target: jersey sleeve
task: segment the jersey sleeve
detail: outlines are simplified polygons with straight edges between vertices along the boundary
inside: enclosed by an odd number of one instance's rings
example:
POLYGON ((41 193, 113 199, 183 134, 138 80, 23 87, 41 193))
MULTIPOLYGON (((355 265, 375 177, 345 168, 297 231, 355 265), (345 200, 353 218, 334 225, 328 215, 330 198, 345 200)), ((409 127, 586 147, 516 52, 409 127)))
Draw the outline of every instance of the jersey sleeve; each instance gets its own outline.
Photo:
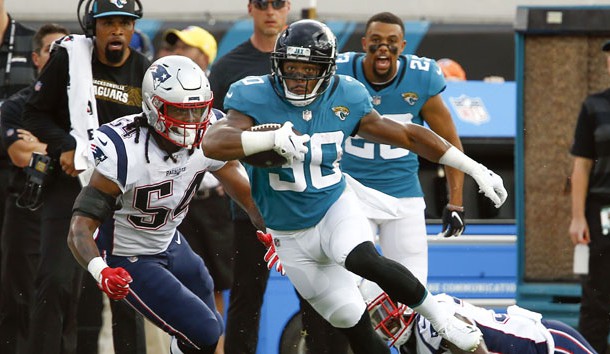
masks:
POLYGON ((217 171, 218 170, 225 166, 226 162, 227 161, 221 161, 212 159, 208 159, 208 165, 207 170, 211 172, 217 171))
POLYGON ((372 98, 365 86, 357 80, 349 76, 340 75, 339 77, 343 82, 341 96, 345 98, 350 108, 350 114, 357 118, 359 120, 373 110, 372 98))
POLYGON ((231 85, 225 97, 224 105, 226 111, 233 109, 249 116, 248 112, 256 110, 269 103, 268 97, 261 93, 266 93, 265 87, 268 82, 266 76, 249 76, 236 82, 231 85), (257 89, 260 85, 261 90, 257 89))
POLYGON ((352 65, 352 60, 356 53, 354 52, 346 52, 338 54, 336 61, 336 73, 342 75, 354 76, 352 70, 351 71, 352 65))
MULTIPOLYGON (((116 131, 106 125, 102 125, 94 134, 94 139, 91 144, 90 153, 90 159, 94 162, 96 171, 100 173, 117 184, 124 194, 129 184, 128 177, 129 160, 127 154, 124 141, 116 131)), ((129 169, 132 173, 129 177, 132 180, 137 177, 132 174, 140 170, 145 170, 145 168, 133 168, 129 169)))
POLYGON ((62 152, 75 149, 77 141, 68 133, 70 125, 67 94, 66 88, 68 84, 68 54, 64 48, 59 48, 52 52, 51 56, 34 85, 34 89, 24 108, 23 118, 25 127, 42 141, 48 144, 48 152, 58 151, 62 152))
POLYGON ((587 103, 591 98, 589 96, 582 105, 577 121, 575 130, 573 143, 570 151, 572 155, 592 159, 596 157, 594 136, 595 126, 594 115, 590 114, 587 103))
POLYGON ((438 65, 435 60, 430 59, 430 79, 428 91, 429 96, 435 96, 439 94, 445 90, 446 86, 446 81, 443 74, 441 69, 438 65))
POLYGON ((22 105, 15 101, 14 96, 11 97, 0 106, 0 127, 2 146, 6 149, 19 139, 17 132, 17 129, 24 128, 21 119, 22 105))

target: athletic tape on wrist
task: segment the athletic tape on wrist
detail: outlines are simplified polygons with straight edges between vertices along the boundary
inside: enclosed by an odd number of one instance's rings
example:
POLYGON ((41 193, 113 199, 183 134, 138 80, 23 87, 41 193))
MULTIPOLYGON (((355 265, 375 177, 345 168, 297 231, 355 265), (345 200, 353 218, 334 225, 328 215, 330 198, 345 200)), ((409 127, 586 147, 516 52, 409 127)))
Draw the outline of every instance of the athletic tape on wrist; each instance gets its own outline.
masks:
POLYGON ((455 168, 471 176, 478 168, 479 164, 471 158, 466 155, 458 149, 452 146, 443 154, 439 160, 439 163, 447 166, 455 168))
POLYGON ((245 131, 241 133, 241 140, 242 146, 245 156, 252 155, 259 152, 270 150, 274 147, 275 143, 275 131, 259 131, 255 132, 249 131, 245 131))
POLYGON ((90 273, 98 283, 101 281, 101 271, 107 267, 109 267, 108 266, 102 258, 98 256, 98 257, 93 258, 88 264, 87 268, 90 273))

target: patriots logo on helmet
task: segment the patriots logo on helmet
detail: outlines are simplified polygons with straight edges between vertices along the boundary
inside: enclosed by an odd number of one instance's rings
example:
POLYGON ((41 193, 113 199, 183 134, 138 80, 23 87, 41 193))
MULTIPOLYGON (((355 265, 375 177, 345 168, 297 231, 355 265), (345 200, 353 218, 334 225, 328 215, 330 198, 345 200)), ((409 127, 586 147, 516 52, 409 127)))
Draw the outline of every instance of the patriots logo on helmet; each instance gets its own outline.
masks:
POLYGON ((153 85, 154 89, 158 88, 158 86, 168 80, 171 76, 167 70, 166 69, 166 68, 161 65, 155 65, 150 68, 150 71, 153 77, 153 85))
POLYGON ((332 110, 337 117, 341 120, 345 120, 350 113, 349 109, 347 107, 343 106, 335 106, 337 107, 332 107, 332 110))
POLYGON ((90 147, 92 151, 93 156, 95 165, 97 166, 98 165, 102 162, 107 159, 107 157, 99 147, 94 144, 91 144, 90 147))
POLYGON ((118 8, 122 8, 127 4, 127 0, 110 0, 110 3, 114 5, 118 8))
POLYGON ((404 101, 408 103, 408 104, 412 106, 416 104, 419 99, 419 97, 416 93, 412 92, 405 92, 407 93, 402 93, 401 95, 404 101))

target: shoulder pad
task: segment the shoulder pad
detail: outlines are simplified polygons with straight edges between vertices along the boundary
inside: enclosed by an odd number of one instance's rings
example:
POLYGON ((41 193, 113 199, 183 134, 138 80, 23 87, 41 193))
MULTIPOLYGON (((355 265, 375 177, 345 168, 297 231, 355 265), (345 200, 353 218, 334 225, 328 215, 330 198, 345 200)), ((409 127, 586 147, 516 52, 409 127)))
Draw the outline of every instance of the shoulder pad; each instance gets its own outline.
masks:
POLYGON ((336 75, 334 80, 341 80, 338 84, 338 92, 342 95, 346 102, 351 103, 356 103, 371 99, 369 94, 365 86, 359 81, 350 76, 342 75, 336 75))
POLYGON ((231 109, 238 109, 235 107, 241 107, 244 105, 257 105, 266 104, 269 102, 268 97, 269 94, 275 94, 269 83, 269 79, 267 75, 263 76, 249 76, 236 82, 231 85, 225 97, 224 105, 226 110, 231 109))

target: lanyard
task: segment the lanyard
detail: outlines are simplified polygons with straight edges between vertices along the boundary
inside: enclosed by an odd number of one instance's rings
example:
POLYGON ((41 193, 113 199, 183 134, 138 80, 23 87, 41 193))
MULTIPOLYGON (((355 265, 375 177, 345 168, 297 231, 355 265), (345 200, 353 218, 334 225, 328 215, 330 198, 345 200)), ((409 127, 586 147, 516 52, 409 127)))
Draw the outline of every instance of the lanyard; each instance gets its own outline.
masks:
POLYGON ((11 27, 10 32, 9 43, 5 73, 4 81, 5 93, 5 99, 8 95, 10 83, 10 78, 12 62, 12 58, 14 49, 15 33, 16 27, 14 19, 11 19, 11 27))

